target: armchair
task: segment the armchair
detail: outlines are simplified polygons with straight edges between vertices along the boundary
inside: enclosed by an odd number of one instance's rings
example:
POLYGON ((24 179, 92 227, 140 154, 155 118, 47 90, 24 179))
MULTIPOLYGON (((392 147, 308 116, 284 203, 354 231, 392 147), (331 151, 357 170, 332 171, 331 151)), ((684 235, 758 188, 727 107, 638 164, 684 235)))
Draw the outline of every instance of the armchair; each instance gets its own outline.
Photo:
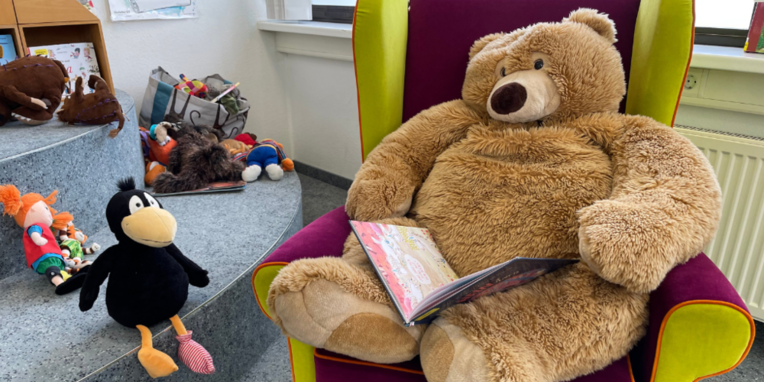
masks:
MULTIPOLYGON (((629 84, 627 96, 620 108, 627 113, 645 115, 672 126, 692 52, 693 34, 693 2, 689 0, 579 0, 573 3, 561 0, 519 0, 511 2, 492 0, 410 0, 390 0, 358 0, 353 35, 362 147, 364 157, 388 134, 423 109, 451 99, 459 98, 469 49, 474 40, 489 33, 512 30, 535 22, 559 20, 578 7, 590 7, 609 14, 615 22, 618 33, 616 46, 623 58, 629 84)), ((648 333, 629 355, 593 374, 577 378, 576 382, 634 381, 688 382, 727 372, 737 366, 745 357, 753 341, 755 327, 745 305, 727 279, 703 253, 692 260, 672 270, 658 289, 651 294, 648 333)), ((417 359, 397 365, 379 365, 335 354, 289 339, 294 382, 363 381, 425 381, 417 359)), ((307 226, 270 255, 252 274, 253 288, 262 312, 269 314, 265 302, 270 284, 281 268, 299 257, 341 256, 344 241, 351 231, 343 208, 338 208, 307 226)))

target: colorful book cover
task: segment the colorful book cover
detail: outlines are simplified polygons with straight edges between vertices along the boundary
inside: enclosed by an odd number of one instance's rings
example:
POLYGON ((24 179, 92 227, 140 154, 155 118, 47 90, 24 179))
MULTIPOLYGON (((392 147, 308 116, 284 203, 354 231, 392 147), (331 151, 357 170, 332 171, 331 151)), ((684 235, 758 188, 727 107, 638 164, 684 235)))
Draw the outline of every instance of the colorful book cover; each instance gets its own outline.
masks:
POLYGON ((746 43, 744 47, 744 51, 752 53, 764 53, 764 2, 756 2, 754 5, 754 9, 750 26, 746 43))
MULTIPOLYGON (((78 77, 82 77, 86 85, 91 74, 101 76, 93 43, 71 43, 65 44, 33 47, 28 47, 28 54, 33 55, 41 55, 62 62, 66 68, 70 78, 69 91, 74 91, 75 84, 78 77)), ((85 86, 85 93, 94 91, 85 86)))
POLYGON ((0 65, 3 65, 18 58, 15 46, 12 35, 6 34, 0 36, 0 65))
POLYGON ((528 283, 545 274, 579 261, 569 259, 517 258, 461 278, 456 274, 443 257, 427 229, 356 221, 350 221, 351 227, 382 281, 404 322, 408 326, 430 322, 443 310, 453 305, 468 302, 481 297, 528 283))

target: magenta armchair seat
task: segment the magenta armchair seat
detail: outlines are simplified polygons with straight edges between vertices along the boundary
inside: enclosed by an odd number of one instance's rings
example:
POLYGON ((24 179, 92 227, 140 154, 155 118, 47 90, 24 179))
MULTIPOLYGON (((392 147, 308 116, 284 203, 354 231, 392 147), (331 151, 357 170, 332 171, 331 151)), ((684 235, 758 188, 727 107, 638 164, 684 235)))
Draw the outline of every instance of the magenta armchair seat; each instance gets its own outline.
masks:
MULTIPOLYGON (((751 338, 745 351, 734 365, 722 372, 731 370, 744 358, 752 343, 754 326, 743 301, 723 274, 703 253, 686 263, 672 270, 658 289, 650 295, 650 316, 647 334, 629 355, 593 374, 577 378, 575 382, 642 382, 655 380, 654 372, 656 361, 662 348, 661 339, 669 319, 679 308, 695 304, 728 306, 742 313, 749 322, 751 330, 751 338)), ((261 307, 265 313, 264 301, 271 278, 267 280, 267 272, 263 272, 262 280, 258 280, 258 271, 281 267, 297 259, 327 256, 341 257, 344 243, 351 231, 343 206, 328 213, 301 230, 265 259, 253 276, 253 285, 261 307), (265 288, 265 294, 257 288, 265 288)), ((314 352, 315 380, 321 382, 361 381, 366 382, 398 381, 403 382, 426 381, 422 373, 418 358, 408 362, 392 365, 380 365, 354 359, 316 348, 314 352)), ((720 374, 716 372, 699 377, 720 374)))

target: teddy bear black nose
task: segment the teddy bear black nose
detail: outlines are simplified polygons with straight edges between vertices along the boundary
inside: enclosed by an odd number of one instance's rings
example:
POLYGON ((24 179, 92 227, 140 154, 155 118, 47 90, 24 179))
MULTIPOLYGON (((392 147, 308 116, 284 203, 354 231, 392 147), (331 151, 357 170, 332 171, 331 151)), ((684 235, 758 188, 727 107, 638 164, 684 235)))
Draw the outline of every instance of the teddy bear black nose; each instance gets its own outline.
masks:
POLYGON ((512 113, 522 108, 526 101, 527 97, 526 89, 519 83, 514 82, 503 86, 493 93, 491 100, 491 106, 494 112, 501 114, 507 114, 512 113))

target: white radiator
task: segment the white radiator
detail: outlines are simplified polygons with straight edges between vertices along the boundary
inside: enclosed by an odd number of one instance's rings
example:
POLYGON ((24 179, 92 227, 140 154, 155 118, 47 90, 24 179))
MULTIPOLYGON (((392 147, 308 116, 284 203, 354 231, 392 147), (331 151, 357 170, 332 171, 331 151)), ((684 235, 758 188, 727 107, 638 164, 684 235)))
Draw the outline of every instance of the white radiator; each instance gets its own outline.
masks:
POLYGON ((723 194, 723 208, 719 229, 714 239, 704 251, 723 272, 734 286, 747 305, 753 316, 760 320, 764 320, 764 221, 764 151, 764 139, 722 134, 694 129, 676 127, 677 131, 698 146, 711 163, 717 175, 723 194))

